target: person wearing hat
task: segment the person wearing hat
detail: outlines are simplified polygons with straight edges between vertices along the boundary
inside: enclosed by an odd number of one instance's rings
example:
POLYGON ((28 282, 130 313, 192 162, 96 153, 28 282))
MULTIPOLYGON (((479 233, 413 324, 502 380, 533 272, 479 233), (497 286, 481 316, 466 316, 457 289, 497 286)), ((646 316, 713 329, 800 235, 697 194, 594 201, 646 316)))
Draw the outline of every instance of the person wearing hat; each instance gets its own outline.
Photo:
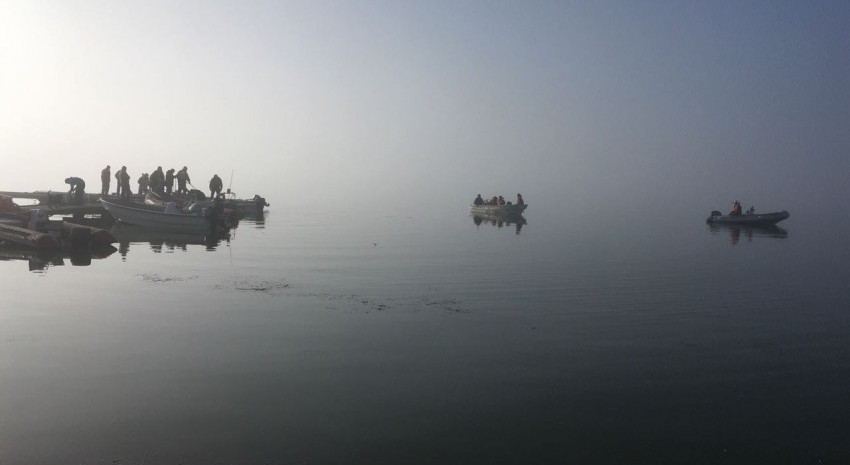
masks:
POLYGON ((211 192, 210 197, 214 199, 221 193, 223 187, 223 183, 221 178, 216 174, 210 179, 209 187, 211 192))

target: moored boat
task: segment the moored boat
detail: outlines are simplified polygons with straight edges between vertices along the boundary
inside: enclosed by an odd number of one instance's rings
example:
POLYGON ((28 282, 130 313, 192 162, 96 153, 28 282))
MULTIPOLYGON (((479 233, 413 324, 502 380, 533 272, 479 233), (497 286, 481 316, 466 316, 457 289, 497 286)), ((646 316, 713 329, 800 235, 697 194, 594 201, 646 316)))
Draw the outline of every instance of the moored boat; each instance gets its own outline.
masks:
POLYGON ((108 200, 101 198, 100 201, 104 208, 117 220, 123 223, 142 226, 172 230, 199 232, 212 231, 220 226, 219 216, 214 213, 215 207, 206 208, 199 212, 189 213, 182 212, 176 204, 171 203, 163 205, 150 205, 133 202, 112 199, 108 200))
POLYGON ((473 214, 485 216, 502 216, 521 215, 528 205, 526 204, 487 205, 478 205, 470 204, 470 213, 473 214))
POLYGON ((746 225, 757 226, 761 226, 774 225, 779 222, 786 219, 791 215, 788 212, 784 211, 759 214, 753 213, 746 213, 739 215, 723 215, 718 211, 712 211, 710 216, 706 219, 706 223, 711 224, 746 225))

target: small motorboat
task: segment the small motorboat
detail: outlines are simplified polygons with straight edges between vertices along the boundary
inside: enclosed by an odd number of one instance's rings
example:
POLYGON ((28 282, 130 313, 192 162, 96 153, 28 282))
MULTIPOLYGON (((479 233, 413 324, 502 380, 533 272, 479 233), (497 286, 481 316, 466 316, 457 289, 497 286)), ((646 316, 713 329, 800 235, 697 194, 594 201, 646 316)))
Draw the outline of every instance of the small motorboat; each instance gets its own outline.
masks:
POLYGON ((521 215, 528 205, 526 204, 486 205, 476 205, 472 204, 469 206, 471 214, 483 216, 516 216, 521 215))
POLYGON ((152 205, 120 200, 108 200, 101 198, 100 201, 104 208, 117 220, 123 223, 154 228, 194 232, 199 233, 213 231, 223 226, 221 212, 216 212, 214 207, 203 208, 195 211, 184 212, 174 203, 167 203, 163 205, 152 205))
POLYGON ((756 213, 749 211, 740 215, 724 215, 719 211, 711 211, 711 215, 706 219, 706 223, 711 224, 745 225, 756 226, 763 226, 774 225, 779 222, 788 218, 791 215, 786 211, 766 213, 756 213))

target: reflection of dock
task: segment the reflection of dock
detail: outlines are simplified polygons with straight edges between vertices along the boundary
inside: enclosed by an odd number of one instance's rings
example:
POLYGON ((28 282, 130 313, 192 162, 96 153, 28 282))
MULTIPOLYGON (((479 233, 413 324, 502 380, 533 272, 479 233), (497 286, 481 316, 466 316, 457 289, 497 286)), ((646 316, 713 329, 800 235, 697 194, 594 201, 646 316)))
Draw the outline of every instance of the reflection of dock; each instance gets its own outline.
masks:
POLYGON ((45 270, 50 266, 64 266, 66 257, 72 266, 89 266, 93 259, 104 259, 113 253, 118 250, 110 245, 103 245, 95 247, 89 248, 65 249, 58 251, 52 251, 38 250, 29 248, 7 247, 0 248, 0 261, 10 261, 19 260, 28 262, 29 271, 40 271, 45 270))

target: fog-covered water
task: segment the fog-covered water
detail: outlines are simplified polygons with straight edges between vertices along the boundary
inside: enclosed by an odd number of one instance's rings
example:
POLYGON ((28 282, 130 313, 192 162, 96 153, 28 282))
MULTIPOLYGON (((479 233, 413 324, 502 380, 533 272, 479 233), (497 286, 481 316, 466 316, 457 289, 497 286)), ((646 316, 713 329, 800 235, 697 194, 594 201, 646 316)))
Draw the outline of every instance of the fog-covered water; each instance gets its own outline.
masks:
POLYGON ((629 217, 573 215, 532 200, 523 226, 476 220, 462 206, 452 209, 294 211, 273 205, 263 221, 243 221, 229 238, 216 241, 127 233, 110 256, 50 264, 36 259, 0 261, 0 458, 1 464, 484 463, 813 463, 850 462, 850 404, 846 401, 850 374, 850 264, 843 226, 825 225, 796 212, 776 230, 709 229, 703 215, 677 216, 634 214, 629 217))

